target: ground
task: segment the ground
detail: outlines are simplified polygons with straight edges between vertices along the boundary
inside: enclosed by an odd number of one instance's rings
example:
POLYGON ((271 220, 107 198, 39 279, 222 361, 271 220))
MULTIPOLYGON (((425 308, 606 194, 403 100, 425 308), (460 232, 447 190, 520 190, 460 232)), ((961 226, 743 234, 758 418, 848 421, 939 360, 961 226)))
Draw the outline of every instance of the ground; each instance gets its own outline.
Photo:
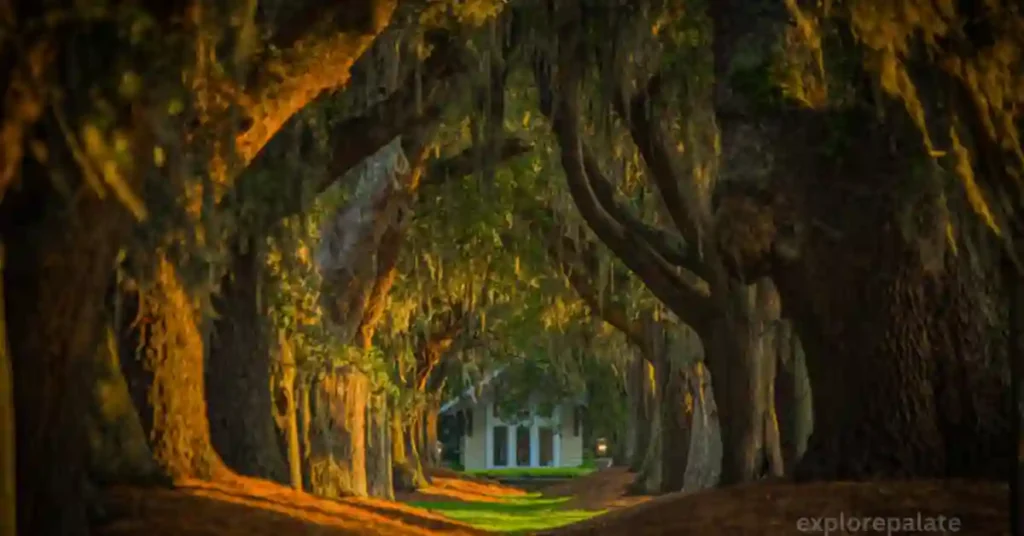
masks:
MULTIPOLYGON (((118 519, 98 532, 104 536, 143 535, 279 536, 284 535, 477 535, 487 533, 473 524, 503 531, 561 536, 731 535, 776 536, 822 532, 812 519, 869 516, 927 522, 942 516, 959 520, 961 534, 984 536, 1008 535, 1008 493, 1005 485, 985 482, 948 481, 793 484, 785 482, 763 482, 739 487, 686 494, 673 494, 655 498, 627 496, 626 489, 634 476, 622 469, 609 469, 547 488, 541 496, 486 480, 444 471, 433 472, 433 485, 419 492, 398 497, 409 505, 369 499, 326 500, 260 480, 241 478, 219 485, 190 481, 173 490, 117 488, 110 495, 108 514, 118 519)), ((909 531, 892 531, 892 534, 944 534, 943 532, 909 531)), ((832 530, 828 534, 867 534, 873 532, 832 530)))
POLYGON ((265 481, 238 477, 229 482, 216 484, 196 481, 183 481, 177 489, 118 488, 111 491, 108 500, 107 513, 117 520, 104 526, 99 532, 102 536, 274 536, 315 534, 321 536, 357 535, 362 536, 415 536, 439 534, 476 535, 484 533, 467 525, 400 503, 371 499, 350 498, 339 501, 319 498, 265 481))
MULTIPOLYGON (((924 523, 937 523, 937 516, 946 516, 945 525, 951 529, 950 520, 956 517, 960 530, 894 530, 889 534, 964 534, 986 536, 1009 535, 1008 492, 1006 485, 991 482, 918 481, 913 482, 882 482, 795 484, 784 482, 764 482, 733 488, 685 494, 671 494, 542 534, 550 536, 609 536, 623 534, 631 536, 665 535, 784 536, 805 533, 825 533, 821 528, 826 523, 838 523, 840 514, 850 524, 849 517, 855 517, 861 525, 865 517, 884 517, 884 523, 917 523, 924 529, 924 523)), ((826 534, 888 534, 884 531, 857 530, 849 524, 849 531, 834 529, 826 534)))

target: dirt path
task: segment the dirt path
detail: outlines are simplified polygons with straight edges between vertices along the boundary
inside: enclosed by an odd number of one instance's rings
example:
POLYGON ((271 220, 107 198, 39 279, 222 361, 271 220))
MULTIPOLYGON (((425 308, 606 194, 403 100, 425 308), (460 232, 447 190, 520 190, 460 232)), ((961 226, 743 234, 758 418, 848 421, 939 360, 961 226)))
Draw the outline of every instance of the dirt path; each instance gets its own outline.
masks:
POLYGON ((635 477, 635 473, 629 472, 627 468, 615 467, 593 473, 587 476, 578 478, 543 489, 543 495, 551 497, 573 497, 563 505, 566 509, 599 510, 611 510, 634 506, 650 500, 652 497, 630 495, 628 490, 635 477))
POLYGON ((799 484, 766 482, 733 488, 686 494, 671 494, 618 510, 572 525, 542 533, 553 536, 618 536, 691 535, 786 536, 804 533, 825 533, 821 529, 825 523, 847 523, 846 530, 840 528, 829 531, 831 535, 862 534, 886 534, 886 530, 874 531, 861 528, 865 517, 885 517, 882 521, 869 520, 869 525, 876 523, 900 523, 900 529, 890 534, 960 534, 983 536, 1009 535, 1007 486, 989 482, 919 481, 913 482, 827 483, 799 484), (957 518, 959 530, 938 531, 938 516, 945 516, 945 527, 952 530, 951 519, 957 518))

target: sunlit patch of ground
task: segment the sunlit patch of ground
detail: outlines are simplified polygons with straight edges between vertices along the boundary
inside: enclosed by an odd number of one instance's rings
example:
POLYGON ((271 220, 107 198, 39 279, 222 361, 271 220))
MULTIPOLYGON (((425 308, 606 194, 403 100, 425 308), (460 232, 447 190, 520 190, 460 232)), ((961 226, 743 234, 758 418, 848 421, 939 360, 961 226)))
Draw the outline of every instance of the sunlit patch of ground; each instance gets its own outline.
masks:
POLYGON ((522 490, 460 473, 437 471, 432 474, 432 485, 417 492, 399 497, 411 504, 443 514, 452 519, 486 530, 503 533, 527 533, 554 528, 582 521, 603 513, 607 509, 634 504, 646 498, 623 496, 633 476, 621 468, 591 474, 546 488, 544 494, 536 493, 528 494, 522 490))
POLYGON ((482 478, 477 478, 446 470, 430 470, 431 481, 430 485, 413 493, 398 494, 397 499, 404 502, 449 502, 456 501, 479 502, 500 502, 508 498, 525 497, 526 492, 518 488, 501 485, 500 483, 482 478))
POLYGON ((131 488, 125 487, 110 490, 107 511, 114 520, 97 531, 104 536, 140 535, 157 536, 206 535, 213 536, 265 536, 319 535, 412 536, 441 534, 452 535, 475 535, 483 533, 463 523, 404 504, 379 500, 351 498, 337 501, 319 498, 262 480, 243 478, 235 478, 225 484, 186 480, 174 489, 131 488))
POLYGON ((569 497, 553 498, 546 498, 538 494, 530 494, 525 496, 505 498, 499 501, 478 502, 474 501, 457 501, 447 502, 435 501, 411 503, 420 506, 481 529, 501 533, 528 533, 555 528, 585 520, 601 513, 600 511, 592 511, 564 508, 569 497))
MULTIPOLYGON (((824 483, 796 484, 781 482, 765 482, 730 488, 685 494, 672 494, 656 498, 635 506, 619 509, 576 524, 541 533, 556 536, 606 536, 691 535, 786 536, 804 533, 824 534, 816 529, 814 518, 856 518, 876 517, 925 520, 945 516, 948 529, 949 518, 957 517, 961 530, 946 533, 990 536, 1009 535, 1008 512, 1009 501, 1007 487, 998 483, 957 481, 914 481, 908 482, 824 483)), ((828 534, 837 535, 879 533, 861 529, 857 530, 833 530, 828 534)), ((891 532, 899 535, 944 533, 908 530, 891 532)))

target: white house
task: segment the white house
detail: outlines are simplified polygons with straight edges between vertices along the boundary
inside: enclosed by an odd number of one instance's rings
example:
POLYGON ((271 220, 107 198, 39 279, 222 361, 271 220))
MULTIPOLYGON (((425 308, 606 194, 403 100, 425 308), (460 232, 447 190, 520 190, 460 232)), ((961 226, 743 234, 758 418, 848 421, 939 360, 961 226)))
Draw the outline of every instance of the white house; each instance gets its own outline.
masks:
POLYGON ((528 410, 524 410, 511 422, 502 419, 497 408, 501 390, 494 380, 500 374, 500 370, 484 379, 479 389, 470 389, 460 397, 442 406, 440 414, 455 417, 460 424, 460 461, 465 470, 475 470, 526 467, 577 467, 583 462, 583 415, 584 405, 582 400, 566 400, 556 405, 550 416, 541 415, 538 409, 537 396, 531 396, 528 410))

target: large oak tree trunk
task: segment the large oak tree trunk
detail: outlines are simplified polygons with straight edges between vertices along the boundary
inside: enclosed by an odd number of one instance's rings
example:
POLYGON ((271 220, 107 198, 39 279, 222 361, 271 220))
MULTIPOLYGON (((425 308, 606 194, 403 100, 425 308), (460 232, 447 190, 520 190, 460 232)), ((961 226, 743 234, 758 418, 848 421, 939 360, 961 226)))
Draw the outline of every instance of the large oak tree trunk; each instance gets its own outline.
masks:
POLYGON ((694 401, 688 389, 689 379, 686 369, 675 363, 666 355, 655 361, 655 375, 661 396, 659 402, 661 429, 661 452, 662 458, 661 467, 662 475, 659 488, 664 493, 683 490, 689 458, 694 405, 694 401))
POLYGON ((6 302, 2 278, 5 261, 5 249, 0 242, 0 534, 13 536, 17 534, 16 507, 16 454, 15 450, 16 438, 12 361, 8 340, 6 316, 3 307, 6 302))
POLYGON ((278 335, 278 346, 279 358, 272 376, 274 384, 274 417, 283 449, 285 451, 290 485, 297 490, 304 490, 303 477, 302 450, 300 438, 300 402, 296 397, 301 395, 296 387, 298 375, 294 351, 284 332, 280 331, 278 335))
POLYGON ((833 159, 795 154, 792 169, 806 170, 790 176, 795 215, 807 226, 798 259, 776 270, 774 276, 805 350, 813 397, 814 429, 797 477, 822 479, 888 477, 1004 476, 1011 454, 1009 447, 1010 409, 1005 329, 1007 319, 998 270, 998 255, 986 234, 973 231, 977 225, 957 192, 943 192, 943 178, 936 172, 921 171, 911 157, 892 152, 893 137, 871 132, 858 134, 858 156, 838 163, 833 159), (964 215, 951 226, 945 208, 964 215), (833 169, 831 174, 812 173, 813 169, 833 169))
POLYGON ((368 492, 370 496, 392 500, 394 499, 392 459, 392 448, 391 425, 387 396, 383 394, 373 396, 367 410, 367 468, 368 492))
POLYGON ((640 494, 655 494, 660 492, 663 472, 662 467, 663 460, 662 451, 663 442, 662 438, 661 411, 654 411, 651 416, 649 440, 642 464, 630 488, 632 492, 640 494))
POLYGON ((1004 273, 1010 301, 1009 308, 1009 320, 1011 375, 1014 412, 1011 416, 1013 420, 1013 442, 1016 446, 1016 453, 1010 466, 1010 509, 1012 534, 1021 534, 1024 529, 1024 469, 1024 388, 1021 383, 1024 379, 1024 279, 1020 269, 1007 260, 1004 264, 1004 273))
POLYGON ((430 483, 425 475, 421 461, 414 431, 419 430, 419 419, 415 412, 411 415, 404 415, 396 410, 392 415, 391 420, 393 480, 395 491, 412 491, 426 486, 430 483))
POLYGON ((187 292, 174 267, 162 257, 156 264, 152 286, 139 290, 139 304, 137 333, 138 341, 133 341, 139 352, 136 359, 126 359, 122 364, 129 379, 144 428, 148 430, 154 455, 163 470, 174 479, 195 478, 215 480, 227 476, 229 472, 212 445, 207 410, 205 378, 205 358, 197 303, 187 292))
POLYGON ((48 178, 43 174, 25 175, 24 190, 4 199, 3 241, 7 249, 7 264, 4 271, 6 333, 8 338, 13 377, 16 440, 15 445, 18 534, 84 534, 88 532, 87 507, 88 421, 82 418, 83 409, 90 411, 91 376, 108 323, 106 300, 117 250, 127 223, 115 201, 97 199, 89 193, 80 198, 71 212, 47 186, 48 178))
POLYGON ((437 447, 438 443, 439 411, 439 402, 435 399, 435 395, 429 395, 431 399, 427 404, 422 417, 422 440, 420 454, 422 458, 424 465, 430 468, 435 468, 440 466, 440 459, 437 447))
POLYGON ((778 371, 775 383, 775 395, 784 471, 785 475, 790 476, 806 451, 807 443, 813 429, 813 410, 811 402, 811 390, 803 351, 790 323, 787 319, 781 323, 776 333, 776 346, 778 371))
POLYGON ((214 305, 219 317, 214 323, 206 381, 209 400, 209 415, 213 444, 230 468, 244 475, 269 479, 283 483, 288 482, 288 471, 275 433, 271 383, 271 357, 265 316, 259 305, 259 269, 256 252, 251 249, 233 252, 232 267, 222 282, 220 294, 215 297, 214 305))
POLYGON ((89 433, 89 473, 92 480, 100 484, 119 483, 147 484, 166 483, 166 477, 155 461, 121 367, 120 347, 112 325, 107 328, 104 339, 97 352, 90 375, 95 381, 90 392, 91 398, 87 418, 89 433))
POLYGON ((325 375, 314 382, 313 396, 310 465, 312 492, 323 497, 367 496, 366 449, 366 414, 369 395, 369 378, 351 366, 325 373, 325 375))
POLYGON ((632 471, 639 471, 643 464, 651 437, 651 412, 656 410, 655 399, 655 391, 653 383, 653 370, 650 365, 639 353, 631 360, 627 374, 627 395, 629 403, 629 411, 626 434, 626 461, 632 471))
POLYGON ((707 333, 700 334, 705 350, 705 362, 710 373, 719 419, 722 447, 721 485, 729 485, 752 481, 760 476, 760 458, 763 439, 765 400, 759 389, 759 335, 756 323, 752 316, 750 290, 747 286, 733 282, 724 299, 726 310, 711 321, 707 333))

